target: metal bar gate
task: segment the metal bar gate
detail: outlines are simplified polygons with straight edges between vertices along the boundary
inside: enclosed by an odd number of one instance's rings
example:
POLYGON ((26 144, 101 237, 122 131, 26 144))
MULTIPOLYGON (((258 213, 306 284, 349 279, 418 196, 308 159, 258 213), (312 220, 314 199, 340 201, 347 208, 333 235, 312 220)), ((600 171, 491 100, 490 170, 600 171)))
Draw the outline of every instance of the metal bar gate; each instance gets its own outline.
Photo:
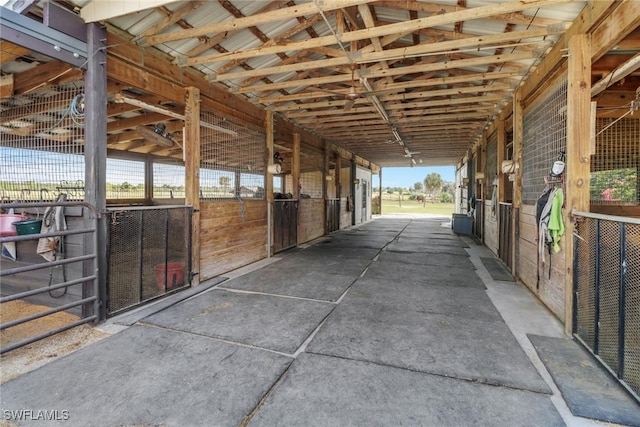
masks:
MULTIPOLYGON (((99 304, 97 254, 97 225, 100 214, 93 205, 82 201, 57 201, 51 202, 7 203, 0 204, 0 210, 20 209, 38 212, 36 219, 25 216, 23 222, 13 218, 16 232, 3 224, 4 233, 0 235, 0 244, 8 261, 3 259, 0 277, 3 285, 0 300, 3 312, 3 322, 0 326, 3 336, 1 354, 83 324, 99 320, 99 304), (47 226, 47 214, 43 219, 39 218, 41 210, 84 208, 80 210, 80 221, 73 227, 47 226), (48 324, 41 322, 36 326, 37 320, 63 312, 67 314, 64 324, 47 328, 48 324), (64 248, 72 245, 64 243, 74 236, 83 236, 82 243, 76 245, 75 252, 64 248), (23 304, 16 309, 10 308, 17 303, 23 304), (10 328, 15 328, 16 332, 9 334, 10 328), (30 254, 22 253, 26 247, 30 254), (20 328, 21 324, 30 328, 20 328)), ((0 221, 12 221, 13 214, 2 214, 0 221)))
POLYGON ((574 234, 574 283, 573 334, 619 381, 639 403, 640 391, 640 219, 613 216, 579 212, 573 212, 576 222, 576 230, 574 234))

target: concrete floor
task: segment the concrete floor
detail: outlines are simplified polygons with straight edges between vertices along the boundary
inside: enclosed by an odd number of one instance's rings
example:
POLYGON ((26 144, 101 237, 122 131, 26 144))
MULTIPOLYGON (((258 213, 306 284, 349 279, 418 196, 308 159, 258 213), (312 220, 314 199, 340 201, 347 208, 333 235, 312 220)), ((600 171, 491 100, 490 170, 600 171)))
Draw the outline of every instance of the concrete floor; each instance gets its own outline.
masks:
POLYGON ((39 421, 37 425, 94 426, 160 425, 165 426, 397 426, 503 426, 602 425, 572 416, 526 334, 563 338, 562 326, 523 286, 510 281, 494 281, 480 258, 493 257, 486 248, 452 233, 441 218, 388 217, 379 219, 333 235, 231 274, 231 278, 177 304, 150 315, 148 307, 134 324, 131 314, 109 320, 103 327, 122 331, 1 386, 3 418, 11 410, 58 410, 61 420, 54 422, 39 421))

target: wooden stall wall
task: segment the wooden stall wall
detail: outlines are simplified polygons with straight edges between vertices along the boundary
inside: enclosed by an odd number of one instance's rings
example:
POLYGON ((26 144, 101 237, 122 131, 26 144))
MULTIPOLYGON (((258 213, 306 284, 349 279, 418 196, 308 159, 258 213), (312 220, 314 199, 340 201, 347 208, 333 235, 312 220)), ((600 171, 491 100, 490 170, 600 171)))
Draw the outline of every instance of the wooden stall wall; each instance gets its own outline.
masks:
POLYGON ((499 206, 496 202, 495 209, 493 208, 492 200, 487 200, 483 203, 485 204, 484 215, 484 243, 494 254, 498 255, 499 239, 499 231, 498 214, 499 206))
POLYGON ((259 260, 266 257, 267 221, 267 208, 265 200, 245 200, 241 202, 235 200, 225 201, 201 202, 200 229, 200 263, 201 267, 200 276, 201 281, 217 276, 259 260))
POLYGON ((353 199, 351 195, 352 185, 351 168, 350 166, 346 167, 344 163, 341 169, 341 188, 340 211, 340 229, 345 229, 352 226, 352 219, 353 199))
POLYGON ((319 237, 323 236, 325 231, 324 227, 325 221, 325 203, 324 199, 300 199, 299 204, 298 235, 298 244, 304 243, 319 237))
POLYGON ((484 243, 494 254, 498 255, 499 241, 499 224, 498 220, 499 210, 499 206, 498 202, 499 196, 499 187, 497 160, 498 131, 489 136, 486 146, 485 153, 486 160, 483 162, 485 166, 484 191, 484 213, 483 217, 484 243))
MULTIPOLYGON (((516 258, 519 278, 532 292, 536 294, 553 313, 561 319, 564 315, 564 290, 565 250, 550 255, 545 248, 545 262, 538 256, 538 230, 535 217, 535 206, 523 204, 520 210, 519 219, 518 254, 516 258), (551 276, 548 275, 551 270, 551 276)), ((566 237, 562 237, 559 244, 564 247, 566 237)))

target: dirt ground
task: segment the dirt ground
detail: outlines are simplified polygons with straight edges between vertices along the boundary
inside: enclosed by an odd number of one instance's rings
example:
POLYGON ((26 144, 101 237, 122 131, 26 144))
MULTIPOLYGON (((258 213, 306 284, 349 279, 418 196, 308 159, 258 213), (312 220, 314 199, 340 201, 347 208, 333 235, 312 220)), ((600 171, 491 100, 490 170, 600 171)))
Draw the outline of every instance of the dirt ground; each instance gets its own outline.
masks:
MULTIPOLYGON (((0 384, 8 381, 78 349, 108 336, 108 334, 94 329, 91 325, 85 324, 57 334, 9 352, 0 356, 0 384)), ((3 347, 29 337, 41 334, 76 321, 78 317, 64 312, 60 312, 30 322, 0 331, 0 342, 3 347)), ((3 323, 31 314, 47 310, 49 307, 32 304, 17 300, 2 304, 0 314, 0 318, 3 323)))

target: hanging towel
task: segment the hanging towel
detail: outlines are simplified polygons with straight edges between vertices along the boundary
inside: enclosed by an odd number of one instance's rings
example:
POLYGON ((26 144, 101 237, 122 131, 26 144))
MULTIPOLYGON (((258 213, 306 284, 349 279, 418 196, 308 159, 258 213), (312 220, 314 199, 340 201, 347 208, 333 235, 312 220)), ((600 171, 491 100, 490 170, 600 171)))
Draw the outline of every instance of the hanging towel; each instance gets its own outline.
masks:
POLYGON ((559 243, 560 239, 564 234, 565 228, 562 216, 562 208, 564 201, 564 197, 562 189, 559 189, 554 193, 548 226, 548 230, 553 244, 553 248, 556 253, 561 250, 559 243))
MULTIPOLYGON (((45 212, 41 229, 41 233, 53 232, 58 231, 63 231, 67 229, 63 206, 57 206, 53 207, 48 207, 45 212)), ((61 236, 54 237, 44 237, 39 239, 36 251, 39 254, 48 261, 55 261, 59 252, 60 246, 62 243, 63 245, 61 236)), ((58 197, 56 201, 61 202, 66 201, 66 194, 62 193, 58 197)))
MULTIPOLYGON (((7 242, 9 243, 4 243, 2 244, 1 253, 2 257, 6 258, 12 261, 16 261, 17 258, 16 253, 16 243, 14 242, 7 242)), ((10 214, 14 214, 14 208, 10 208, 7 213, 10 214)))

